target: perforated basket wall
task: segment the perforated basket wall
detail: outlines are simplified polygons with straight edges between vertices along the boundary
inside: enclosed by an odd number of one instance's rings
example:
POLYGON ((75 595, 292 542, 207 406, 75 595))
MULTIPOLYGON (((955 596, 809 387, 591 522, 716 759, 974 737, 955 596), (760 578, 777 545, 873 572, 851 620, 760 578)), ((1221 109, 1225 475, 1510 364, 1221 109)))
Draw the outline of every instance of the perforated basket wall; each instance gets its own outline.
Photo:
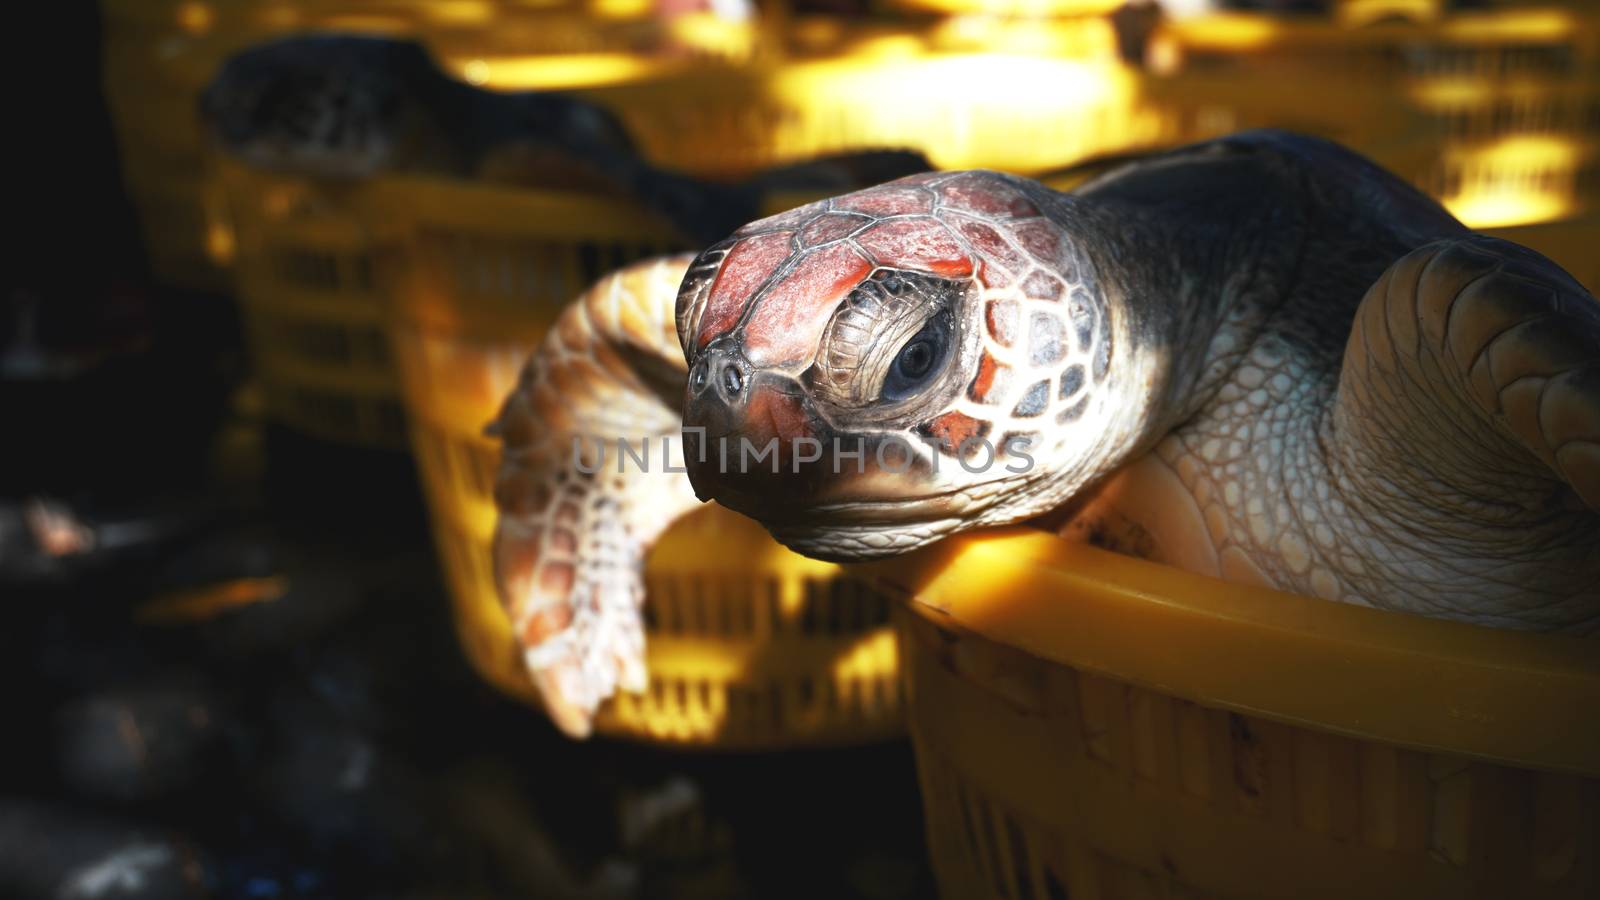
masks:
POLYGON ((225 162, 218 167, 237 239, 236 285, 251 355, 264 391, 269 418, 316 438, 369 447, 400 448, 406 446, 406 433, 377 280, 377 260, 392 240, 374 229, 377 220, 366 211, 371 189, 364 184, 327 182, 255 171, 225 162))
MULTIPOLYGON (((387 179, 382 185, 383 205, 408 234, 408 249, 393 298, 391 332, 418 464, 463 646, 476 667, 492 684, 509 693, 536 703, 493 583, 490 549, 494 520, 492 493, 499 448, 482 435, 527 358, 561 309, 597 278, 632 260, 679 249, 672 235, 628 203, 586 196, 414 179, 387 179)), ((601 734, 673 745, 742 748, 856 742, 884 738, 900 731, 897 668, 885 602, 832 565, 808 560, 778 547, 757 525, 710 508, 670 530, 658 546, 647 571, 648 693, 622 696, 603 708, 595 726, 601 734)))
POLYGON ((1583 639, 1496 631, 1225 584, 1064 542, 1046 534, 1008 534, 950 545, 878 570, 881 581, 914 598, 896 614, 932 858, 943 896, 950 898, 1349 898, 1580 898, 1600 891, 1600 725, 1590 713, 1600 696, 1600 662, 1583 639))

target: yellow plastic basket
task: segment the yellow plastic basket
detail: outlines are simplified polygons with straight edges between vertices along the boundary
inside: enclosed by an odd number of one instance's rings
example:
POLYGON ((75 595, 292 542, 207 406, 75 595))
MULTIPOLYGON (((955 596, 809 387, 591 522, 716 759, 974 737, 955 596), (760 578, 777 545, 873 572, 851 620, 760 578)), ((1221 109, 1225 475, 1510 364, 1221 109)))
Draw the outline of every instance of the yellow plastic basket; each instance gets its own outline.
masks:
POLYGON ((1116 59, 1116 36, 1107 21, 1084 18, 1022 23, 955 21, 926 25, 853 25, 827 19, 801 19, 785 37, 785 45, 744 65, 707 64, 670 68, 586 90, 583 95, 616 111, 649 158, 668 167, 721 177, 861 149, 891 147, 921 150, 939 168, 991 167, 1026 173, 1061 167, 1092 156, 1183 140, 1171 111, 1144 104, 1141 77, 1116 59))
POLYGON ((1559 134, 1529 134, 1467 144, 1448 141, 1435 164, 1416 180, 1419 186, 1437 198, 1462 221, 1476 228, 1493 228, 1545 222, 1592 212, 1600 205, 1600 132, 1594 138, 1581 139, 1559 134))
POLYGON ((975 16, 1014 17, 1024 19, 1040 19, 1052 17, 1100 15, 1112 12, 1123 4, 1118 0, 883 0, 883 7, 917 13, 932 13, 951 16, 975 16))
POLYGON ((932 857, 943 896, 1082 900, 1159 897, 1427 900, 1431 898, 1580 898, 1600 894, 1600 660, 1592 641, 1487 628, 1344 605, 1269 590, 1237 586, 1018 529, 947 542, 915 556, 869 567, 878 584, 911 600, 897 618, 932 857))
MULTIPOLYGON (((564 305, 599 277, 632 260, 677 249, 670 232, 627 202, 581 195, 395 177, 381 183, 382 205, 408 235, 408 249, 393 297, 391 331, 419 469, 464 649, 488 682, 517 697, 537 703, 494 586, 490 550, 494 521, 492 493, 499 448, 482 435, 529 355, 564 305)), ((862 742, 901 733, 895 649, 884 602, 834 566, 805 559, 779 547, 756 526, 722 510, 708 509, 670 530, 658 546, 647 570, 648 693, 620 697, 601 709, 595 728, 602 734, 670 745, 728 749, 862 742)))
POLYGON ((1396 15, 1371 24, 1351 24, 1313 18, 1242 12, 1211 15, 1168 24, 1157 40, 1176 52, 1176 62, 1184 71, 1248 71, 1269 75, 1296 71, 1316 86, 1350 80, 1383 82, 1397 87, 1423 86, 1440 81, 1474 81, 1481 85, 1525 81, 1562 83, 1595 65, 1597 46, 1593 21, 1579 12, 1553 8, 1465 12, 1427 22, 1396 15))
POLYGON ((340 184, 256 171, 226 160, 217 166, 237 241, 237 291, 251 355, 264 389, 269 419, 314 437, 359 446, 400 448, 406 446, 406 432, 384 319, 384 309, 378 281, 378 258, 395 238, 367 210, 371 188, 363 184, 340 184))
POLYGON ((226 286, 222 263, 212 252, 215 238, 210 229, 216 210, 205 205, 204 147, 195 101, 219 58, 203 39, 180 36, 167 38, 108 31, 104 55, 106 95, 120 154, 124 184, 138 214, 153 273, 162 282, 193 289, 214 290, 226 286))
POLYGON ((415 26, 415 10, 428 7, 423 0, 256 0, 248 2, 214 2, 201 0, 102 0, 106 97, 120 152, 124 182, 137 209, 154 276, 161 282, 198 290, 219 290, 227 286, 230 244, 221 241, 216 205, 203 202, 208 161, 207 145, 197 113, 198 97, 227 56, 250 43, 299 29, 334 29, 390 34, 410 32, 415 26))
POLYGON ((134 208, 151 270, 166 283, 197 289, 219 290, 227 285, 221 266, 231 263, 235 250, 235 237, 219 183, 194 177, 194 171, 153 165, 128 168, 126 187, 135 202, 134 208))
POLYGON ((707 14, 685 14, 664 22, 643 9, 638 16, 604 17, 572 7, 528 10, 501 7, 488 22, 428 26, 423 32, 430 50, 443 67, 464 81, 493 90, 567 90, 600 86, 655 76, 705 63, 742 63, 756 54, 760 35, 753 23, 729 21, 707 14))
POLYGON ((1337 139, 1368 152, 1409 142, 1415 151, 1382 160, 1475 227, 1500 227, 1534 223, 1584 214, 1600 200, 1600 132, 1592 112, 1600 95, 1600 32, 1593 18, 1557 9, 1464 13, 1431 21, 1386 21, 1366 25, 1243 14, 1217 15, 1170 26, 1156 41, 1171 73, 1153 80, 1151 90, 1198 117, 1187 129, 1196 138, 1259 125, 1295 128, 1337 139), (1315 103, 1306 103, 1307 90, 1314 90, 1315 103))

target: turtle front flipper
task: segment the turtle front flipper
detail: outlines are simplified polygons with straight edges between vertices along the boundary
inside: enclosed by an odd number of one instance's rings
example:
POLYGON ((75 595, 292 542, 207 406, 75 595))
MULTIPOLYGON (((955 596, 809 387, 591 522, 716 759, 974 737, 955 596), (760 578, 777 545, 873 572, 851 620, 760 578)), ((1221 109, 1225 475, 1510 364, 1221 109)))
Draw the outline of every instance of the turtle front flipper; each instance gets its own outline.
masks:
POLYGON ((499 513, 494 539, 495 580, 531 677, 556 725, 575 737, 587 736, 596 707, 618 690, 643 691, 646 681, 642 616, 644 559, 652 543, 671 523, 698 505, 682 471, 678 401, 684 388, 685 370, 674 321, 675 294, 690 259, 673 256, 638 264, 606 277, 566 309, 539 349, 531 356, 491 430, 505 443, 494 495, 499 513))
POLYGON ((1498 239, 1470 236, 1426 244, 1392 264, 1363 298, 1349 339, 1328 435, 1340 494, 1377 499, 1366 512, 1395 555, 1401 542, 1455 551, 1458 573, 1471 560, 1474 577, 1495 579, 1552 602, 1505 612, 1507 624, 1588 629, 1600 618, 1595 543, 1600 533, 1600 369, 1600 303, 1559 267, 1532 251, 1498 239))

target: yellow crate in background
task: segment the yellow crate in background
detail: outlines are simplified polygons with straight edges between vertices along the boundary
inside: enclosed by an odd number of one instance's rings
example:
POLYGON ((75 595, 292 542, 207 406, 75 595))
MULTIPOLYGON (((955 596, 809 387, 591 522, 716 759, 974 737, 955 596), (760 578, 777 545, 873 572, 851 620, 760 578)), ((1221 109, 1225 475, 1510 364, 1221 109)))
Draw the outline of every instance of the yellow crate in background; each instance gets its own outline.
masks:
POLYGON ((1504 227, 1581 215, 1600 202, 1600 120, 1594 116, 1600 94, 1600 31, 1595 18, 1552 8, 1456 14, 1429 22, 1385 20, 1366 25, 1244 14, 1219 15, 1173 24, 1157 35, 1151 57, 1165 73, 1157 83, 1180 105, 1210 109, 1208 132, 1222 133, 1244 124, 1296 128, 1335 138, 1370 153, 1432 195, 1473 227, 1504 227), (1410 143, 1414 149, 1396 159, 1377 149, 1410 143), (1298 109, 1280 102, 1299 94, 1298 109))
POLYGON ((1456 217, 1476 228, 1494 228, 1552 221, 1600 210, 1600 131, 1592 137, 1586 140, 1558 134, 1526 134, 1485 141, 1470 145, 1447 144, 1436 156, 1436 162, 1413 180, 1424 190, 1439 199, 1456 217))
POLYGON ((231 265, 236 252, 236 236, 219 182, 197 179, 190 169, 152 164, 127 170, 126 190, 135 198, 142 237, 151 270, 159 276, 167 275, 167 282, 194 288, 216 289, 230 284, 219 267, 231 265))
POLYGON ((797 62, 746 72, 706 67, 668 76, 584 92, 617 112, 650 158, 670 167, 705 174, 745 173, 822 156, 872 148, 904 148, 922 151, 937 168, 989 167, 1027 173, 1068 165, 1092 156, 1180 142, 1184 137, 1172 112, 1144 104, 1138 76, 1115 64, 1059 58, 973 53, 797 62), (1010 91, 1016 84, 1050 84, 1050 92, 1010 91))
POLYGON ((1264 900, 1423 900, 1460 897, 1575 898, 1600 895, 1600 685, 1600 664, 1588 639, 1501 630, 1376 610, 1222 582, 1020 529, 956 541, 868 569, 909 602, 896 613, 931 856, 943 896, 1025 898, 1201 897, 1264 900))
POLYGON ((1242 71, 1278 76, 1290 72, 1307 76, 1308 100, 1323 83, 1350 80, 1377 81, 1397 86, 1426 83, 1435 79, 1530 80, 1557 84, 1595 63, 1598 48, 1591 17, 1557 7, 1538 9, 1465 11, 1430 21, 1410 21, 1398 16, 1359 26, 1315 18, 1244 12, 1221 13, 1166 23, 1154 39, 1162 65, 1168 71, 1242 71))
MULTIPOLYGON (((1408 176, 1441 192, 1446 202, 1476 224, 1513 224, 1577 212, 1585 206, 1587 144, 1595 135, 1596 32, 1593 19, 1548 10, 1458 15, 1427 22, 1387 21, 1366 25, 1248 14, 1217 15, 1163 26, 1152 37, 1145 70, 1124 64, 1112 24, 1101 16, 1031 23, 959 17, 932 25, 853 25, 823 18, 798 19, 786 34, 782 53, 743 65, 666 66, 622 60, 602 78, 595 71, 562 73, 576 85, 591 77, 598 84, 584 95, 617 111, 650 158, 666 166, 718 176, 870 147, 921 149, 940 168, 992 167, 1031 175, 1101 156, 1177 144, 1253 127, 1289 128, 1332 138, 1365 150, 1404 141, 1431 142, 1439 156, 1408 176), (1508 187, 1531 182, 1544 185, 1520 206, 1505 199, 1508 187)), ((545 60, 522 74, 502 66, 488 84, 528 87, 535 77, 552 77, 545 60)))
POLYGON ((104 56, 106 96, 121 158, 123 181, 137 214, 154 275, 159 281, 193 289, 218 290, 228 284, 220 264, 210 253, 210 212, 198 201, 204 192, 205 146, 197 113, 197 97, 220 58, 200 38, 174 37, 166 39, 115 36, 108 30, 104 56))
POLYGON ((1386 22, 1401 21, 1423 22, 1434 20, 1449 13, 1449 0, 1334 0, 1332 18, 1345 26, 1355 26, 1386 22))
POLYGON ((914 13, 930 13, 948 16, 995 17, 1012 17, 1024 19, 1041 19, 1055 17, 1108 14, 1123 5, 1124 0, 881 0, 881 6, 886 9, 914 13))
POLYGON ((755 56, 761 35, 755 22, 722 20, 708 14, 686 14, 664 21, 647 16, 604 18, 576 9, 560 8, 539 11, 501 10, 489 26, 432 24, 422 32, 429 49, 444 69, 463 81, 493 90, 569 90, 631 81, 706 64, 741 64, 755 56))
POLYGON ((367 213, 371 186, 358 183, 335 183, 255 171, 231 161, 217 167, 238 245, 235 283, 252 360, 263 389, 269 419, 310 436, 357 446, 399 448, 406 446, 405 426, 385 326, 377 260, 395 240, 379 219, 367 213))
MULTIPOLYGON (((630 261, 680 248, 670 230, 628 202, 585 195, 413 178, 384 179, 381 205, 407 235, 408 249, 394 280, 390 325, 415 452, 464 650, 487 681, 515 696, 537 703, 494 586, 490 547, 495 517, 492 495, 499 450, 482 432, 514 385, 521 368, 562 308, 599 277, 630 261)), ((899 734, 899 691, 886 603, 832 565, 808 560, 780 548, 754 524, 713 508, 673 528, 656 548, 647 572, 648 693, 622 696, 603 707, 595 726, 601 734, 670 745, 731 749, 862 742, 899 734)))
MULTIPOLYGON (((717 506, 708 506, 673 527, 658 544, 647 565, 645 607, 649 688, 642 694, 621 694, 603 706, 594 723, 597 735, 687 749, 768 750, 869 743, 903 736, 897 646, 890 628, 888 600, 834 565, 811 560, 778 546, 757 524, 717 506)), ((474 668, 494 687, 533 705, 540 703, 528 680, 508 619, 495 597, 486 548, 436 524, 436 535, 451 584, 458 634, 474 668)))

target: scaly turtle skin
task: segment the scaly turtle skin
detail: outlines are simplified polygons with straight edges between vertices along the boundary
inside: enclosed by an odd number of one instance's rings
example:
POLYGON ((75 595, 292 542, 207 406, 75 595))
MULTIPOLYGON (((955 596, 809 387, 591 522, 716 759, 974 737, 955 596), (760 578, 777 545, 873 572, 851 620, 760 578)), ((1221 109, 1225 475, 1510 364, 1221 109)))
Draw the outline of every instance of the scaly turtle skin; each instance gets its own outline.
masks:
POLYGON ((898 553, 969 528, 1041 518, 1064 534, 1202 573, 1337 600, 1508 627, 1592 632, 1600 605, 1600 304, 1558 267, 1524 248, 1473 234, 1428 199, 1354 154, 1320 141, 1267 131, 1196 145, 1123 167, 1065 196, 1021 178, 983 171, 919 175, 751 224, 698 257, 684 282, 675 317, 690 371, 684 411, 689 476, 698 494, 760 519, 782 542, 811 555, 852 560, 898 553), (778 464, 738 465, 741 445, 763 448, 777 437, 778 464))
POLYGON ((595 707, 619 687, 636 691, 645 687, 642 568, 647 548, 671 522, 698 505, 683 471, 680 404, 686 368, 677 344, 672 301, 692 257, 686 255, 641 262, 608 276, 568 307, 532 356, 490 430, 505 446, 494 494, 499 513, 492 551, 497 584, 529 671, 553 720, 571 735, 586 735, 595 707), (617 465, 618 440, 653 453, 647 472, 642 464, 617 465))

